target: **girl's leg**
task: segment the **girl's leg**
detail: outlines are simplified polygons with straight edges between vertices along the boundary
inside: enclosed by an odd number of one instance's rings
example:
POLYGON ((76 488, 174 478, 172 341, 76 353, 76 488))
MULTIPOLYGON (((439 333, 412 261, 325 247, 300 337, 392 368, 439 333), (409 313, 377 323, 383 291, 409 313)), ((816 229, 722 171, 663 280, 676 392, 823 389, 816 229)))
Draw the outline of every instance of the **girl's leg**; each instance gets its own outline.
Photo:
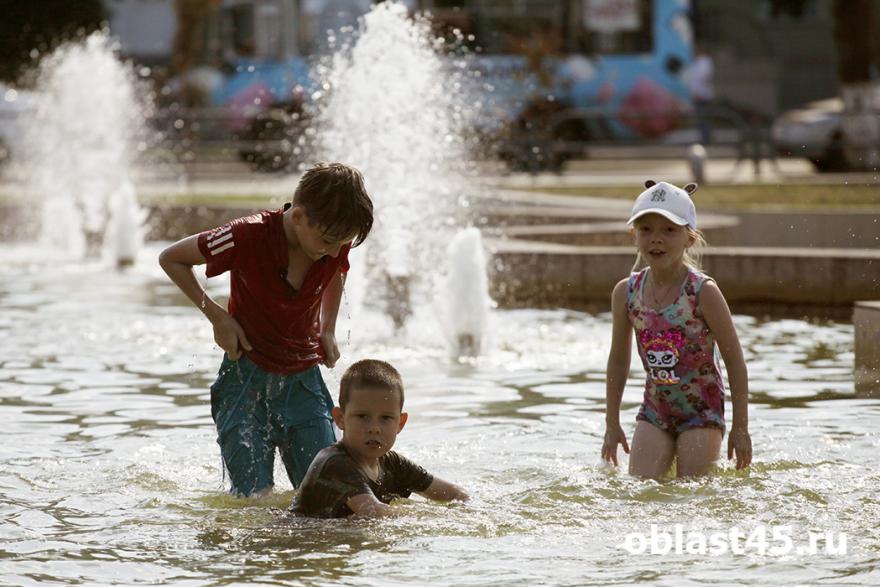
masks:
POLYGON ((660 479, 668 472, 675 454, 675 441, 672 435, 646 421, 640 420, 637 424, 633 437, 632 446, 629 462, 629 473, 634 476, 655 479, 660 479))
POLYGON ((722 433, 720 429, 707 427, 689 429, 679 435, 675 450, 677 461, 677 473, 678 477, 706 475, 718 459, 722 442, 722 433))

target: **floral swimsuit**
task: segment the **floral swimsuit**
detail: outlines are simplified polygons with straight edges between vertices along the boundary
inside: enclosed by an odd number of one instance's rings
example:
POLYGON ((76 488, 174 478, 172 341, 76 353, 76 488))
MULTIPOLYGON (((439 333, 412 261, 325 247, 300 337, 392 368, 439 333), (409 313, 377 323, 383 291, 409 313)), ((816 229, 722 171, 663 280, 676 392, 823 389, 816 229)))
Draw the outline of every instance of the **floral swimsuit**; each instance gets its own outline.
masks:
POLYGON ((648 422, 676 436, 689 429, 704 427, 719 428, 724 434, 724 386, 717 358, 714 336, 703 318, 697 314, 698 301, 701 288, 709 277, 688 267, 688 274, 675 301, 663 309, 655 310, 644 303, 643 292, 649 269, 631 275, 628 282, 627 297, 627 313, 635 331, 638 350, 647 374, 644 399, 636 419, 648 422))

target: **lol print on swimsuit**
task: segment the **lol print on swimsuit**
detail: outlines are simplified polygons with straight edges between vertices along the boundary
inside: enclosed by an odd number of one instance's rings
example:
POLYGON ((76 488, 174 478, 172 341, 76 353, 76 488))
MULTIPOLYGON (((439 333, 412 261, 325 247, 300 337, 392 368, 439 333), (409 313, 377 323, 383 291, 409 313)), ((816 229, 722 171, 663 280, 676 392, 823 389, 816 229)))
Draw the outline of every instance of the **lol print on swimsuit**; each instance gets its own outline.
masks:
POLYGON ((640 341, 644 349, 646 361, 649 369, 649 376, 655 385, 671 385, 680 383, 680 379, 675 372, 675 367, 679 361, 681 348, 685 345, 685 335, 678 329, 672 329, 657 333, 646 330, 640 333, 640 341))

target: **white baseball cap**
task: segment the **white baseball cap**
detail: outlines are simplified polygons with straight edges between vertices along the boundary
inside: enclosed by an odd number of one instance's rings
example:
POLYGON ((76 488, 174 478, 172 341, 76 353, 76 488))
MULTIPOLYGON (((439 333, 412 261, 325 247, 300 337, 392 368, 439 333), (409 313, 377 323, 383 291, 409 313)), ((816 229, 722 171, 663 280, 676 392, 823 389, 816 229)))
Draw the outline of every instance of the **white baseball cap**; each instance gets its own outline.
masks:
POLYGON ((686 225, 694 229, 697 229, 697 219, 695 207, 690 195, 697 190, 697 184, 693 183, 689 184, 683 189, 665 182, 654 183, 651 179, 645 182, 646 189, 637 198, 633 206, 631 216, 627 222, 629 226, 638 218, 647 214, 654 213, 659 214, 678 225, 686 225))

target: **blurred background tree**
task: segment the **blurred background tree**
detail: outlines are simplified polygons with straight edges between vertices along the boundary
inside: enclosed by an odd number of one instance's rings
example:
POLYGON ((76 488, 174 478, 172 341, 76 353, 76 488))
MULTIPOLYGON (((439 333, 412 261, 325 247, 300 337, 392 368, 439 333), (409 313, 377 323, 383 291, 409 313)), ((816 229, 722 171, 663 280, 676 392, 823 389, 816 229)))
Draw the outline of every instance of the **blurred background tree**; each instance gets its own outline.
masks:
POLYGON ((0 0, 0 80, 13 83, 39 56, 49 52, 65 41, 85 35, 104 27, 108 16, 104 2, 99 0, 0 0))
POLYGON ((771 0, 771 13, 774 18, 784 14, 799 18, 803 16, 807 0, 771 0))
MULTIPOLYGON (((877 123, 879 111, 876 102, 876 92, 880 84, 880 0, 833 0, 834 37, 838 56, 838 74, 841 84, 840 94, 844 104, 841 126, 844 157, 855 168, 876 169, 880 166, 880 127, 877 123)), ((807 0, 771 0, 772 9, 789 14, 797 18, 802 14, 807 0)))
POLYGON ((878 20, 880 16, 880 3, 875 0, 835 0, 833 11, 835 20, 835 38, 838 48, 840 79, 844 84, 877 81, 880 76, 880 44, 878 20))
POLYGON ((175 0, 174 5, 177 18, 177 29, 175 33, 170 69, 170 76, 180 75, 191 69, 196 63, 203 44, 204 34, 207 19, 220 3, 218 0, 175 0))

